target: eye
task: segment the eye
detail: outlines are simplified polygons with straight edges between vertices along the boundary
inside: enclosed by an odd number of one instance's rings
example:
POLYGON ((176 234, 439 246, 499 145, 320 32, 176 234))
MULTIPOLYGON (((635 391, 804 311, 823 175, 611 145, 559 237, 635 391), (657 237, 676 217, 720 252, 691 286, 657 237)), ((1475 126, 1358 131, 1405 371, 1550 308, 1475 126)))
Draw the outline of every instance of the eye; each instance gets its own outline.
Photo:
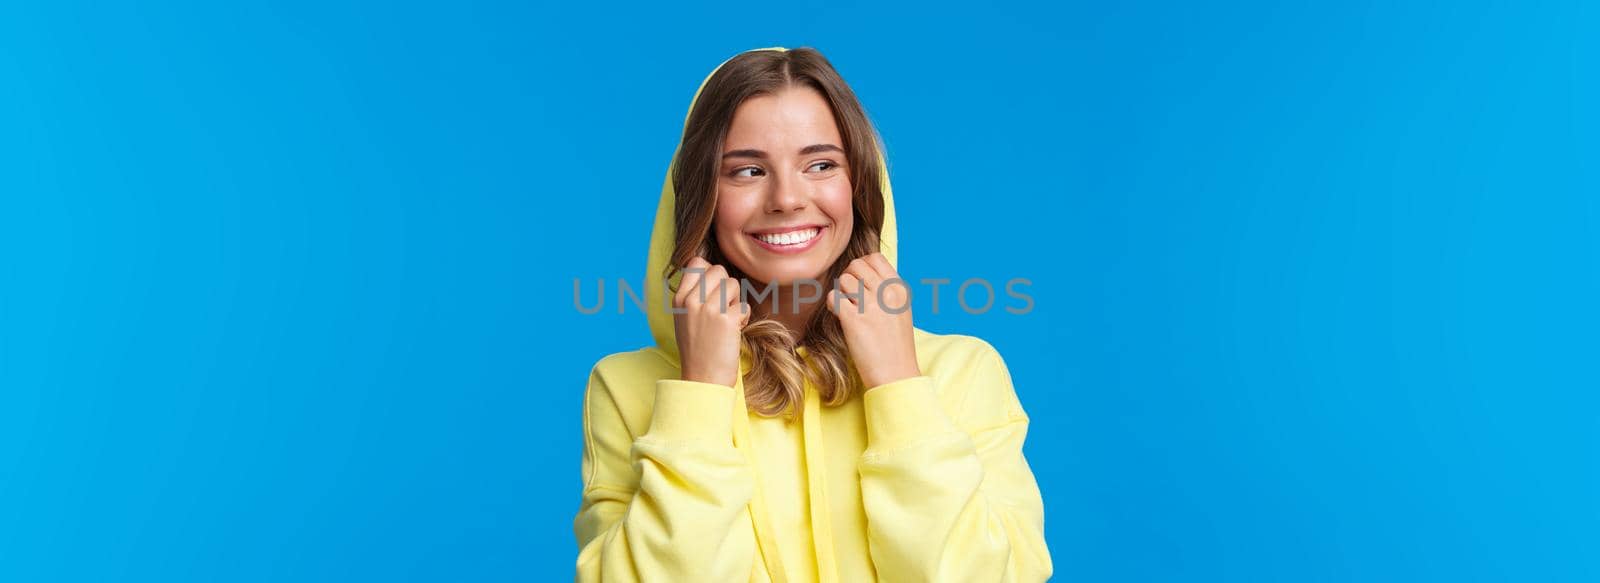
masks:
POLYGON ((732 176, 737 177, 752 177, 756 175, 747 175, 743 173, 746 171, 751 171, 759 173, 763 171, 759 167, 753 166, 747 166, 745 167, 739 168, 733 171, 732 176))
POLYGON ((830 169, 836 168, 839 166, 831 161, 823 161, 815 163, 810 167, 814 168, 821 166, 829 166, 823 171, 830 169))

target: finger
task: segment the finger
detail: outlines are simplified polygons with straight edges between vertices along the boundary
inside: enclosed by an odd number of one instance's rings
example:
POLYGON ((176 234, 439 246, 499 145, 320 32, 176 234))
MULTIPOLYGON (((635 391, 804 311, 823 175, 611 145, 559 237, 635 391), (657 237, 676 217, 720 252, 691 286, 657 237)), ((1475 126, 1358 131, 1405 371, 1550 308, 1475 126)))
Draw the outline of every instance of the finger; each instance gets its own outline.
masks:
POLYGON ((674 296, 674 306, 681 307, 687 305, 687 301, 705 274, 705 268, 708 264, 703 259, 696 257, 686 265, 677 290, 674 296), (695 264, 698 260, 699 265, 695 264))
POLYGON ((739 279, 731 277, 727 277, 724 284, 726 288, 727 300, 728 305, 734 306, 740 303, 742 299, 741 294, 741 283, 739 279))
MULTIPOLYGON (((846 273, 839 277, 839 289, 834 292, 841 296, 846 303, 839 306, 854 311, 859 311, 858 304, 858 299, 865 300, 866 294, 870 293, 864 289, 859 279, 850 273, 846 273)), ((833 302, 830 299, 830 306, 833 302)))
POLYGON ((713 264, 708 268, 698 284, 700 289, 694 290, 694 300, 702 304, 717 305, 719 289, 728 277, 726 270, 723 266, 713 264))
POLYGON ((874 268, 873 268, 862 259, 858 258, 848 263, 845 273, 855 276, 868 291, 876 291, 880 278, 874 268))
POLYGON ((826 303, 829 310, 837 316, 842 318, 849 314, 853 314, 856 310, 855 305, 850 297, 838 290, 829 290, 826 303))
POLYGON ((857 276, 849 272, 841 274, 838 278, 839 289, 848 294, 854 294, 862 291, 862 282, 857 276))
POLYGON ((721 280, 708 289, 708 295, 707 303, 718 307, 720 313, 734 313, 738 308, 740 300, 738 280, 731 277, 723 277, 721 280))
POLYGON ((683 304, 703 304, 713 296, 709 293, 715 293, 715 288, 722 280, 725 275, 718 275, 716 270, 721 268, 708 263, 704 270, 694 281, 693 285, 683 285, 686 291, 683 295, 683 304))
POLYGON ((897 276, 897 272, 895 268, 881 252, 876 252, 866 256, 865 261, 878 272, 879 276, 883 279, 890 279, 897 276))

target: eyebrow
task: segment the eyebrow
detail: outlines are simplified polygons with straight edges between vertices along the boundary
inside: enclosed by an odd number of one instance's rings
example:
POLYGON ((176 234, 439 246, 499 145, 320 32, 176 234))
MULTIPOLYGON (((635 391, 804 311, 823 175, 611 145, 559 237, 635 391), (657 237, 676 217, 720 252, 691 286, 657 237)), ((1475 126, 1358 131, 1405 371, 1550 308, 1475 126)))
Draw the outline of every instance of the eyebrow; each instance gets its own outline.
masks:
MULTIPOLYGON (((814 144, 802 148, 798 153, 802 156, 827 151, 832 151, 844 154, 844 150, 838 146, 831 144, 814 144)), ((755 158, 768 158, 767 153, 761 150, 753 149, 741 149, 727 152, 722 155, 723 159, 738 157, 755 158)))

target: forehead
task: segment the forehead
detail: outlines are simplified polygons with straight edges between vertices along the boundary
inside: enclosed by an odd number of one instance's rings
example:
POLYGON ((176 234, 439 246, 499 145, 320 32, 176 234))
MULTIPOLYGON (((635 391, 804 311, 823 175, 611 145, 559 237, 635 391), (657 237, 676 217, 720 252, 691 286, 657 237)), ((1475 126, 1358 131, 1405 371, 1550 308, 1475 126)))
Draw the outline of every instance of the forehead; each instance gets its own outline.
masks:
POLYGON ((820 143, 840 144, 840 135, 828 103, 820 93, 809 87, 791 87, 774 94, 759 95, 746 100, 737 107, 725 143, 725 150, 748 149, 766 150, 776 155, 789 154, 805 146, 820 143))

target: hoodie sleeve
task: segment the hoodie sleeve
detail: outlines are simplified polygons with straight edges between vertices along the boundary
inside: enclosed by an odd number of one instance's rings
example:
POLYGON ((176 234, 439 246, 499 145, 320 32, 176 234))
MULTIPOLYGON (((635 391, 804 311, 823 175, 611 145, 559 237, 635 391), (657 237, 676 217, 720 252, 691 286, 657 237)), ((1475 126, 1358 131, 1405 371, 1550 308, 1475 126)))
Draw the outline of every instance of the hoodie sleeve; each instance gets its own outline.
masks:
POLYGON ((598 371, 591 375, 585 398, 583 476, 585 486, 574 528, 579 548, 576 582, 650 581, 747 581, 757 553, 746 506, 753 493, 754 478, 745 458, 732 444, 731 417, 736 397, 728 386, 672 379, 655 381, 655 399, 647 431, 635 439, 625 425, 612 388, 598 371))
POLYGON ((973 581, 1031 582, 1048 580, 1053 568, 1043 534, 1043 500, 1022 450, 1029 421, 1017 399, 1002 358, 984 342, 966 369, 950 377, 968 386, 946 388, 961 393, 961 418, 972 420, 960 425, 941 407, 933 376, 918 376, 871 388, 864 396, 869 443, 859 462, 871 557, 884 581, 973 581))

